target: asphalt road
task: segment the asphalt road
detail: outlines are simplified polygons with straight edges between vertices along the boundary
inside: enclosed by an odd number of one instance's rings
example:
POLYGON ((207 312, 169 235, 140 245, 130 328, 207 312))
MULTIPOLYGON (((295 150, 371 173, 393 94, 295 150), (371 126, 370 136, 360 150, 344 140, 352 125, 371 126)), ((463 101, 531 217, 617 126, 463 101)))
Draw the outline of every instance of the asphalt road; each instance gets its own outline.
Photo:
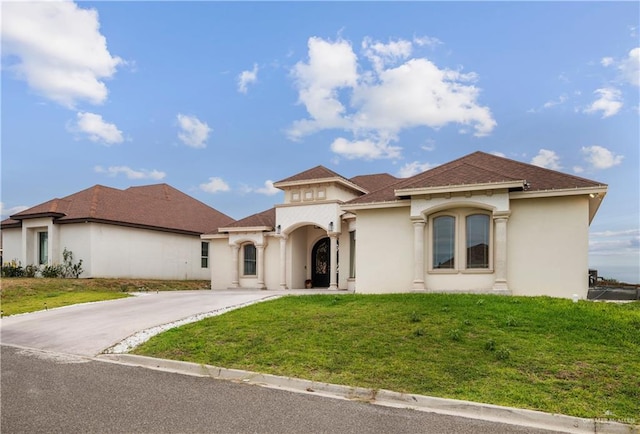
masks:
POLYGON ((467 433, 471 434, 496 433, 550 433, 545 431, 411 410, 384 407, 358 402, 332 399, 207 378, 195 377, 105 362, 68 354, 50 353, 1 345, 0 349, 1 403, 0 433, 189 433, 359 433, 467 433))

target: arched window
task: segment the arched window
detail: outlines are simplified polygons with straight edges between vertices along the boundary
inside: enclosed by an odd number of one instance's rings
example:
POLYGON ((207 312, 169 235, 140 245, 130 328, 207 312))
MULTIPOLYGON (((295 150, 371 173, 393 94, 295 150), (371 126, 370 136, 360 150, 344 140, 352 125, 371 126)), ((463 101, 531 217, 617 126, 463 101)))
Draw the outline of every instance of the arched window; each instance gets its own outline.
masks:
POLYGON ((434 269, 451 269, 455 268, 455 218, 451 216, 440 216, 433 219, 433 246, 432 265, 434 269))
POLYGON ((489 233, 490 229, 489 222, 489 216, 485 214, 474 214, 466 216, 466 269, 485 269, 489 268, 489 233))
POLYGON ((256 276, 256 248, 254 244, 245 244, 243 247, 243 261, 244 265, 243 270, 243 275, 248 276, 256 276))
POLYGON ((483 270, 490 271, 492 266, 492 239, 491 218, 490 214, 479 209, 467 208, 456 208, 433 215, 430 219, 431 250, 430 254, 431 270, 435 272, 442 271, 471 272, 483 270))

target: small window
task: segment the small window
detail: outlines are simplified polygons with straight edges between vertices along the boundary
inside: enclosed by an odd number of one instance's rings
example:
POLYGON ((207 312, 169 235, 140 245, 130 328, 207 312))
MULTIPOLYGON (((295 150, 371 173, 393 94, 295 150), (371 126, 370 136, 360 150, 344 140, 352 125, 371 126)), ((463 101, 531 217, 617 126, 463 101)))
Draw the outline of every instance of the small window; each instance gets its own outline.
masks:
POLYGON ((466 267, 469 269, 485 269, 489 268, 489 216, 484 214, 474 214, 466 217, 466 267))
POLYGON ((243 247, 244 261, 244 276, 256 276, 256 250, 255 245, 251 244, 247 244, 243 247))
POLYGON ((41 265, 48 264, 48 232, 38 232, 38 250, 39 264, 41 265))
POLYGON ((209 243, 207 242, 201 242, 201 268, 208 268, 209 260, 209 243))
POLYGON ((451 216, 441 216, 433 219, 433 269, 455 269, 455 218, 451 216))

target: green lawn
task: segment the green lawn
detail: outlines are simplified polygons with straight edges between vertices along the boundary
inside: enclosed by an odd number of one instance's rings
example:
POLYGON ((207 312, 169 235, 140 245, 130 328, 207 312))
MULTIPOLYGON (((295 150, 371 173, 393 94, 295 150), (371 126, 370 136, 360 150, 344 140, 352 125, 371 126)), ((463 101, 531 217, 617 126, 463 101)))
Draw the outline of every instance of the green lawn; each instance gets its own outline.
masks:
POLYGON ((200 289, 209 287, 209 281, 179 281, 116 279, 90 279, 26 278, 2 278, 0 305, 3 315, 11 315, 94 301, 101 301, 127 297, 129 292, 143 290, 152 291, 200 289))
POLYGON ((440 294, 356 295, 329 295, 291 296, 247 307, 163 333, 134 351, 138 354, 303 378, 311 380, 482 402, 592 418, 605 416, 640 422, 640 303, 616 304, 585 302, 574 303, 564 299, 440 294))

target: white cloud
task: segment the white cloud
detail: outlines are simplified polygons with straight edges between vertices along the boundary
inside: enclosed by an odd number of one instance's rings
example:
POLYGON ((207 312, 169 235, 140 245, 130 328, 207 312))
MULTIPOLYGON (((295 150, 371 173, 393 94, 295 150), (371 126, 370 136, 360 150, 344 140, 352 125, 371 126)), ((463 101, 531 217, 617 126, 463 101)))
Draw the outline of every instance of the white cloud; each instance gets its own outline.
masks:
POLYGON ((594 101, 591 105, 584 110, 587 113, 594 113, 600 111, 602 112, 602 118, 606 118, 617 114, 624 104, 621 101, 622 96, 620 90, 610 87, 598 89, 593 93, 599 95, 598 99, 594 101))
POLYGON ((580 166, 574 166, 573 169, 574 173, 578 174, 584 172, 584 168, 580 166))
POLYGON ((362 47, 365 55, 373 65, 377 73, 383 70, 385 66, 398 64, 396 63, 407 58, 411 55, 413 46, 411 42, 404 40, 392 41, 386 44, 379 42, 374 42, 368 37, 363 40, 362 47))
POLYGON ((6 208, 3 202, 0 202, 0 219, 4 219, 7 218, 12 215, 16 214, 29 208, 28 206, 17 206, 6 208))
POLYGON ((281 190, 273 186, 273 182, 272 180, 268 180, 264 182, 264 187, 256 189, 255 191, 260 194, 263 194, 268 196, 272 196, 281 192, 281 190))
POLYGON ((254 64, 252 71, 246 70, 241 72, 238 77, 238 91, 246 95, 248 89, 248 85, 257 82, 258 65, 254 64))
POLYGON ((558 170, 563 167, 559 164, 559 157, 554 151, 545 149, 540 149, 538 154, 531 160, 531 164, 541 167, 550 169, 554 170, 558 170))
POLYGON ((177 116, 178 123, 181 130, 178 134, 179 139, 186 145, 195 148, 206 148, 206 142, 212 129, 204 122, 200 121, 197 117, 179 114, 177 116))
POLYGON ((504 158, 507 156, 503 153, 498 151, 494 151, 490 152, 490 154, 500 157, 504 158))
POLYGON ((413 161, 415 162, 408 163, 401 167, 398 172, 397 176, 401 178, 407 178, 435 167, 437 166, 437 164, 425 163, 421 163, 417 161, 413 161))
POLYGON ((422 36, 424 37, 414 37, 413 40, 414 43, 419 46, 427 46, 433 48, 443 44, 438 38, 426 36, 422 36))
POLYGON ((81 133, 86 134, 91 141, 96 142, 101 142, 107 145, 122 143, 124 140, 122 132, 118 129, 116 125, 112 123, 105 122, 101 115, 87 112, 78 112, 76 118, 75 124, 68 124, 68 130, 75 133, 81 133))
POLYGON ((229 185, 225 181, 218 177, 210 177, 207 183, 200 184, 200 189, 206 192, 210 193, 225 192, 230 190, 229 185))
POLYGON ((105 37, 100 32, 98 14, 94 9, 84 9, 69 1, 52 1, 48 2, 2 2, 2 23, 1 30, 3 55, 14 55, 18 60, 6 67, 16 73, 17 77, 26 81, 30 87, 47 98, 72 109, 78 101, 86 101, 93 104, 101 104, 106 100, 108 93, 104 80, 112 77, 116 72, 116 68, 124 63, 122 59, 109 53, 105 37))
POLYGON ((319 131, 335 129, 353 133, 353 138, 337 138, 331 148, 351 158, 396 158, 400 156, 398 147, 388 147, 388 143, 395 141, 402 130, 417 127, 428 127, 437 129, 452 123, 469 127, 476 136, 486 136, 497 126, 489 108, 476 103, 481 90, 473 84, 477 79, 476 73, 464 73, 459 70, 441 69, 425 58, 411 58, 414 41, 398 40, 387 43, 382 43, 366 38, 362 44, 363 54, 361 60, 370 62, 371 68, 367 69, 360 64, 350 42, 342 40, 334 42, 312 36, 308 42, 308 60, 297 63, 291 73, 298 91, 298 102, 305 106, 309 117, 294 122, 288 132, 289 138, 296 140, 319 131), (346 149, 347 142, 353 144, 346 149))
POLYGON ((637 87, 640 86, 640 46, 631 50, 630 51, 627 58, 622 60, 618 66, 618 68, 621 72, 625 80, 629 83, 637 87))
POLYGON ((148 170, 144 169, 134 170, 127 166, 111 166, 105 169, 101 166, 96 166, 93 170, 97 173, 103 173, 113 177, 117 176, 119 174, 123 174, 129 179, 139 180, 143 179, 160 180, 164 179, 166 177, 166 173, 161 171, 155 170, 148 170))
POLYGON ((380 140, 376 141, 368 139, 350 141, 339 136, 331 145, 331 150, 335 153, 348 159, 363 159, 368 160, 386 158, 399 158, 401 147, 390 145, 388 141, 380 140))
POLYGON ((585 155, 585 159, 594 169, 608 169, 621 163, 624 157, 625 156, 615 154, 606 148, 595 145, 588 147, 582 147, 581 152, 585 155))
POLYGON ((614 63, 614 59, 611 57, 603 57, 600 62, 602 66, 607 67, 613 64, 614 63))
POLYGON ((554 106, 559 105, 567 101, 568 97, 564 94, 559 96, 557 100, 551 100, 547 102, 542 106, 545 108, 550 108, 554 106))

